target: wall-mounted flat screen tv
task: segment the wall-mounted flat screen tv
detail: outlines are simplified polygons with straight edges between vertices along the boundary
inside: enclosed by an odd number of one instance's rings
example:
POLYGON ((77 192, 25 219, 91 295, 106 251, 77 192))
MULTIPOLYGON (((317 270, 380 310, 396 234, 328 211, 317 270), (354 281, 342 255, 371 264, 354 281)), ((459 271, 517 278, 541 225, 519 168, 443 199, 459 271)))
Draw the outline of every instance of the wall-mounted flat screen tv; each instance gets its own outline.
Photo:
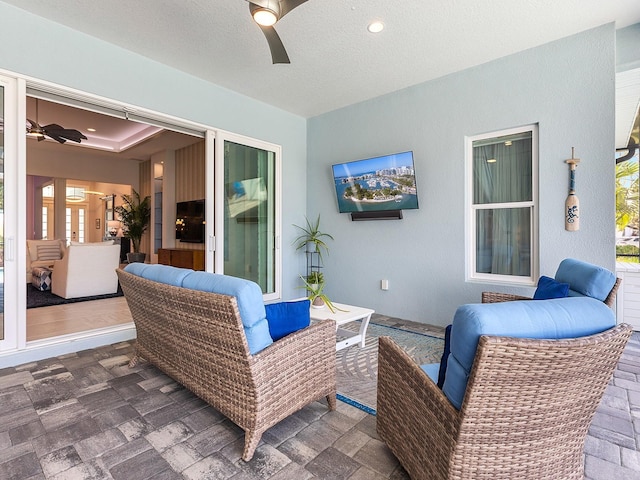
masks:
POLYGON ((177 203, 176 216, 176 239, 186 243, 204 243, 205 237, 205 201, 202 199, 177 203))
POLYGON ((339 209, 340 213, 353 212, 375 212, 418 208, 418 200, 412 151, 405 152, 333 165, 332 168, 339 209))

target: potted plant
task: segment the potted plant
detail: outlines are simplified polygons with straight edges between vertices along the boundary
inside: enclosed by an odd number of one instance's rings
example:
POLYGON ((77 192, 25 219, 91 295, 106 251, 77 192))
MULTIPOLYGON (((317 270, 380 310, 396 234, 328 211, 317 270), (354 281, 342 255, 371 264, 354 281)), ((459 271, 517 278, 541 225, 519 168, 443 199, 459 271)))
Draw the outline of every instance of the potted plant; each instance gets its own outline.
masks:
POLYGON ((317 285, 324 284, 324 277, 322 273, 318 271, 312 271, 307 277, 307 282, 311 285, 317 285))
POLYGON ((323 292, 325 285, 321 272, 313 272, 307 278, 300 276, 306 286, 302 287, 307 290, 308 296, 307 296, 311 303, 312 308, 322 308, 326 305, 333 314, 337 309, 323 292), (313 279, 319 283, 310 283, 310 278, 311 280, 315 273, 320 276, 313 279))
POLYGON ((328 247, 324 240, 330 239, 333 240, 333 237, 327 233, 321 232, 319 228, 320 220, 320 213, 315 222, 311 223, 307 217, 305 217, 306 223, 306 227, 295 225, 294 226, 303 232, 294 240, 294 244, 296 247, 296 251, 307 247, 307 252, 314 252, 318 254, 320 261, 322 261, 322 250, 328 253, 328 247))
POLYGON ((144 262, 147 253, 140 253, 140 244, 142 236, 149 226, 151 213, 150 200, 148 195, 143 200, 135 189, 132 189, 132 195, 126 194, 122 195, 123 204, 114 208, 114 211, 119 215, 123 228, 123 232, 124 236, 130 238, 133 246, 133 252, 127 253, 127 259, 129 263, 140 262, 144 262))

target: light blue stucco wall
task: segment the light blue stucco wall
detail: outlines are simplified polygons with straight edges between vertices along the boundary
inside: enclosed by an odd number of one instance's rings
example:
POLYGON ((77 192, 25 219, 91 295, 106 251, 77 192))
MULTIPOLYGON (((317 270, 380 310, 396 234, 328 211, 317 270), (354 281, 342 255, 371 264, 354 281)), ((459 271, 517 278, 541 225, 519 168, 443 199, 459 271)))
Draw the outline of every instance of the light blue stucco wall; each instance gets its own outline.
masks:
POLYGON ((616 31, 616 68, 617 72, 640 68, 640 23, 620 29, 616 31))
MULTIPOLYGON (((371 306, 380 313, 437 324, 447 324, 458 304, 480 300, 480 291, 492 287, 464 283, 464 136, 533 123, 540 124, 540 271, 552 275, 560 259, 571 255, 614 269, 614 157, 615 29, 611 24, 455 74, 307 120, 12 7, 1 2, 0 68, 281 145, 283 149, 283 288, 285 299, 300 295, 297 278, 304 260, 289 247, 297 233, 291 224, 302 224, 305 210, 312 219, 321 212, 323 229, 336 237, 326 261, 327 292, 334 300, 371 306), (330 164, 410 149, 414 151, 421 209, 406 212, 402 221, 351 222, 347 214, 338 214, 331 178, 330 164), (572 233, 564 231, 563 212, 568 180, 566 160, 573 145, 582 162, 578 168, 577 184, 582 210, 581 231, 572 233), (382 292, 378 285, 382 278, 390 279, 390 291, 382 292), (32 43, 46 45, 45 53, 31 47, 32 43)), ((530 293, 528 289, 500 289, 530 293)))
MULTIPOLYGON (((282 221, 283 231, 282 244, 285 248, 283 259, 283 287, 285 299, 300 294, 296 280, 301 267, 301 260, 287 249, 297 234, 291 224, 303 222, 306 199, 306 119, 207 82, 120 48, 0 2, 0 16, 2 23, 0 30, 0 69, 28 76, 180 118, 277 144, 282 146, 284 196, 282 221)), ((205 51, 201 60, 208 61, 205 51)))
POLYGON ((372 307, 379 313, 417 321, 443 325, 449 323, 458 304, 480 301, 481 290, 496 290, 531 294, 533 289, 465 283, 465 222, 464 158, 465 136, 535 123, 539 124, 540 272, 551 276, 564 257, 575 257, 614 269, 614 159, 615 32, 613 23, 583 33, 378 98, 309 119, 308 126, 308 213, 312 219, 320 212, 323 230, 335 237, 325 263, 326 293, 336 301, 372 307), (414 151, 420 210, 404 211, 404 220, 352 222, 348 214, 338 214, 330 169, 331 164, 408 150, 414 151), (568 169, 563 160, 570 158, 572 145, 581 161, 577 171, 577 193, 581 202, 581 227, 579 232, 564 231, 564 205, 568 187, 568 169), (380 279, 390 280, 389 291, 380 290, 380 279))

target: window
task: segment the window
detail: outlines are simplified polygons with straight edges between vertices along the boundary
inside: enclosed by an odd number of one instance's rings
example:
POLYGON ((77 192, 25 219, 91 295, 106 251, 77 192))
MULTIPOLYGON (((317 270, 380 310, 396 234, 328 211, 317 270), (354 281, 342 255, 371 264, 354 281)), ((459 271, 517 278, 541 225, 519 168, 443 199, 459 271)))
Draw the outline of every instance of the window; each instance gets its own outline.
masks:
POLYGON ((534 285, 537 276, 537 126, 519 128, 467 138, 467 157, 468 200, 467 216, 468 233, 467 278, 471 280, 534 285))
POLYGON ((48 208, 44 205, 42 208, 42 239, 47 239, 49 238, 48 231, 48 208))

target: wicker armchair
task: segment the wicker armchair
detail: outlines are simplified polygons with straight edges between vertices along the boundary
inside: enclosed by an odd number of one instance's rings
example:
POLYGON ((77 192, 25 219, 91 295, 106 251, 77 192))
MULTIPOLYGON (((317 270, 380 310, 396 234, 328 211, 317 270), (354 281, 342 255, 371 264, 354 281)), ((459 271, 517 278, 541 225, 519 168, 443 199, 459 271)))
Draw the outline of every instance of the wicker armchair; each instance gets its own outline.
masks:
POLYGON ((235 297, 177 287, 149 280, 118 269, 117 273, 137 330, 137 340, 132 365, 141 357, 153 364, 217 409, 245 431, 245 443, 242 458, 246 461, 251 459, 263 433, 269 428, 308 404, 325 397, 331 410, 336 408, 335 325, 334 321, 322 321, 282 338, 258 353, 251 356, 235 297))
MULTIPOLYGON (((595 275, 600 277, 609 275, 612 283, 614 277, 612 273, 600 267, 583 262, 571 259, 565 259, 560 265, 556 274, 556 279, 559 275, 564 278, 561 280, 570 283, 570 288, 575 289, 571 283, 570 278, 581 273, 587 272, 587 276, 591 272, 595 275), (570 270, 574 264, 579 264, 581 269, 576 272, 570 270), (567 273, 567 265, 569 265, 569 270, 567 273)), ((482 303, 495 303, 507 301, 530 300, 532 299, 529 297, 506 293, 490 292, 482 292, 482 303)), ((617 291, 621 282, 621 278, 616 278, 613 286, 604 300, 604 295, 598 299, 611 308, 614 308, 617 291)), ((584 278, 577 278, 578 283, 584 282, 584 278)), ((606 292, 611 283, 607 283, 607 288, 606 292)))
POLYGON ((585 439, 589 425, 631 332, 629 325, 620 325, 594 336, 563 340, 539 340, 481 336, 461 410, 456 410, 442 392, 417 364, 388 337, 380 337, 377 405, 377 430, 413 480, 470 479, 583 480, 583 452, 585 439))
MULTIPOLYGON (((530 297, 522 296, 513 294, 494 292, 482 292, 482 303, 495 303, 507 301, 529 300, 533 299, 530 297)), ((617 277, 614 286, 604 301, 605 304, 611 308, 614 308, 617 291, 621 283, 621 279, 617 277)))

